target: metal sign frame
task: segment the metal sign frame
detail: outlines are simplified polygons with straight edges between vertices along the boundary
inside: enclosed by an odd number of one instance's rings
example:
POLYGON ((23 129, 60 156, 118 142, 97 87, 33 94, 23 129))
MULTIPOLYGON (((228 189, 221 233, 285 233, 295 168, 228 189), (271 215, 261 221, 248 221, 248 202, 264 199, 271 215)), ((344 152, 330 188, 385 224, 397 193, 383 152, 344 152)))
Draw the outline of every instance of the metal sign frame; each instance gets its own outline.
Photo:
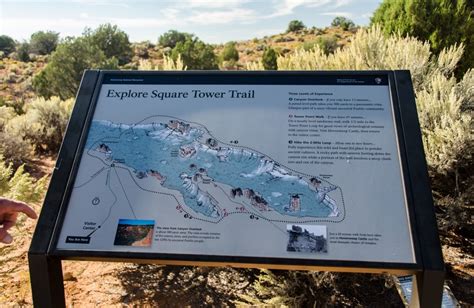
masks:
POLYGON ((65 302, 61 260, 89 260, 205 266, 225 266, 301 270, 317 270, 346 272, 406 274, 415 276, 414 291, 412 299, 412 306, 431 307, 440 306, 444 279, 444 267, 426 164, 417 114, 414 92, 409 71, 326 71, 320 72, 298 71, 233 72, 203 71, 171 72, 109 71, 89 70, 84 73, 70 121, 59 153, 50 184, 32 241, 28 256, 34 305, 40 307, 65 307, 65 302), (147 77, 163 84, 260 84, 284 85, 315 84, 314 79, 322 80, 324 77, 361 78, 377 75, 383 75, 388 77, 394 112, 402 165, 410 224, 416 263, 402 263, 314 260, 225 256, 190 255, 143 253, 58 250, 56 246, 81 156, 85 143, 89 126, 94 112, 102 82, 111 75, 130 78, 147 77))

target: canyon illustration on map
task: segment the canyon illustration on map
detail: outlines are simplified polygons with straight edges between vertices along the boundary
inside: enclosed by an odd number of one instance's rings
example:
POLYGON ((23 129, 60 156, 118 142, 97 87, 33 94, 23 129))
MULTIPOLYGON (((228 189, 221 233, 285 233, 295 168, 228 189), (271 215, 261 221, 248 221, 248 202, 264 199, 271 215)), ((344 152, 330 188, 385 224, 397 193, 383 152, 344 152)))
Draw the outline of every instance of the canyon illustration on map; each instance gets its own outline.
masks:
MULTIPOLYGON (((98 159, 103 167, 93 174, 89 175, 90 179, 82 183, 76 183, 75 190, 93 184, 92 179, 106 170, 110 188, 110 177, 115 174, 120 182, 118 170, 129 175, 133 183, 145 194, 149 193, 166 201, 162 206, 174 206, 178 214, 190 219, 197 219, 204 222, 219 223, 231 215, 244 214, 253 219, 271 222, 304 223, 327 221, 328 222, 341 222, 345 216, 344 201, 341 188, 317 176, 298 172, 287 167, 255 149, 239 145, 237 141, 225 142, 218 139, 202 124, 187 121, 170 116, 154 115, 134 124, 127 124, 93 120, 91 124, 82 163, 86 163, 90 159, 98 159), (142 183, 151 179, 155 184, 153 189, 142 183)), ((129 206, 133 213, 135 196, 128 196, 120 181, 129 206)), ((116 198, 108 210, 108 216, 117 202, 117 194, 112 192, 116 198)))

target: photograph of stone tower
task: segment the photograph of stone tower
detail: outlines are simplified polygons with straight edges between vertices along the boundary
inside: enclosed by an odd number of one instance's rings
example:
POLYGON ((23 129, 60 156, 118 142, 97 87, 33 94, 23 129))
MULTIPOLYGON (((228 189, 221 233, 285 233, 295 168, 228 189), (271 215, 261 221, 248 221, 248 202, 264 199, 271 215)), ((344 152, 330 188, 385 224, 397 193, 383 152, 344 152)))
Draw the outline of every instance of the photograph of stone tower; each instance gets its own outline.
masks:
POLYGON ((326 226, 299 225, 293 224, 288 224, 287 227, 288 237, 287 251, 294 252, 322 253, 327 253, 327 233, 326 226))

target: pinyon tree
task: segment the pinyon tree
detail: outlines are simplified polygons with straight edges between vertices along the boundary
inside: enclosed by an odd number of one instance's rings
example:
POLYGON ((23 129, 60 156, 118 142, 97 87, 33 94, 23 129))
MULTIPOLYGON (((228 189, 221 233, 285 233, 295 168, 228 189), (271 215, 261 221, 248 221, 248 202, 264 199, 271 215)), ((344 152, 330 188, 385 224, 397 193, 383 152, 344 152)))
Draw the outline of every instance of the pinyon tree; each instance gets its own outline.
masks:
POLYGON ((423 41, 429 41, 431 50, 437 55, 444 49, 456 44, 463 43, 466 51, 458 66, 458 77, 462 77, 462 73, 466 72, 470 68, 474 67, 474 26, 474 2, 469 0, 384 0, 375 12, 371 20, 371 24, 380 24, 383 30, 386 35, 395 34, 408 35, 416 37, 423 41))
POLYGON ((42 55, 46 55, 52 53, 56 48, 58 43, 59 37, 59 33, 51 31, 39 31, 32 34, 30 38, 30 52, 42 55))

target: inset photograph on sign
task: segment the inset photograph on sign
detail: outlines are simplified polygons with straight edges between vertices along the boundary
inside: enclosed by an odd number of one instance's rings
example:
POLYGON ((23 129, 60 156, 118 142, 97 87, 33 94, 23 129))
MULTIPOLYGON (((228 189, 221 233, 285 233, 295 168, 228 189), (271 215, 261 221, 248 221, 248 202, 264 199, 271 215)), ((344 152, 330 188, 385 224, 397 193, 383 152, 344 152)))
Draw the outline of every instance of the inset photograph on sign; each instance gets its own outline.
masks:
POLYGON ((114 245, 119 246, 127 246, 146 247, 150 247, 152 243, 153 232, 154 228, 154 220, 142 220, 124 219, 120 219, 118 224, 115 238, 114 245))
POLYGON ((310 225, 288 224, 287 229, 288 236, 287 251, 291 252, 314 253, 328 253, 327 236, 327 227, 322 225, 310 225))

